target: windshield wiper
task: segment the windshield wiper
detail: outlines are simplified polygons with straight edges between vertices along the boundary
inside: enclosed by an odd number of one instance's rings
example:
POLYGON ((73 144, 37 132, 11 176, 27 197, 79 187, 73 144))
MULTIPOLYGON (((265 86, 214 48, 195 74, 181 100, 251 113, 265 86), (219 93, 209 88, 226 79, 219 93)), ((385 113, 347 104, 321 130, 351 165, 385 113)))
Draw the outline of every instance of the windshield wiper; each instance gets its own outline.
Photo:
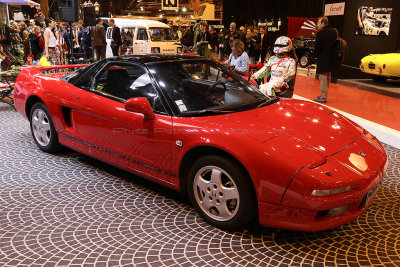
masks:
POLYGON ((207 115, 224 114, 231 113, 235 111, 229 110, 211 109, 201 109, 203 110, 190 111, 186 111, 182 112, 179 116, 186 117, 196 116, 207 115))
POLYGON ((262 103, 257 106, 257 108, 258 108, 268 105, 275 103, 279 101, 279 98, 277 97, 271 97, 273 98, 268 98, 267 100, 262 102, 262 103))

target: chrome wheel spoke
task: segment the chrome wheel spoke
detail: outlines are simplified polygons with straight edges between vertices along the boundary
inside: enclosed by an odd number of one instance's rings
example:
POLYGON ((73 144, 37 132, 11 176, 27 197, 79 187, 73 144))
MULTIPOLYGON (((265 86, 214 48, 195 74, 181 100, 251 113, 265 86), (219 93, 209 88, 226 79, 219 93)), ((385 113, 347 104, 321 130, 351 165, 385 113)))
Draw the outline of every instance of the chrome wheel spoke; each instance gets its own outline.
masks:
POLYGON ((39 125, 39 120, 35 115, 32 119, 32 125, 35 127, 33 128, 37 128, 39 125))
POLYGON ((43 129, 45 134, 50 131, 50 127, 49 123, 45 122, 43 122, 42 125, 43 125, 43 129))
POLYGON ((43 111, 41 110, 39 110, 38 113, 38 119, 41 124, 44 120, 44 117, 45 115, 43 111))
POLYGON ((238 188, 230 188, 222 187, 222 190, 224 197, 226 200, 231 199, 238 199, 239 197, 239 193, 237 189, 238 188))
POLYGON ((216 169, 212 169, 211 177, 210 182, 216 184, 218 186, 222 185, 221 184, 221 180, 222 172, 220 170, 216 169))
POLYGON ((205 198, 201 201, 201 204, 206 211, 209 211, 210 208, 213 207, 213 204, 209 199, 205 198))
POLYGON ((224 204, 223 202, 223 205, 216 206, 217 211, 218 209, 219 216, 220 216, 226 219, 230 219, 228 218, 232 215, 231 214, 228 209, 226 205, 226 201, 224 204))
POLYGON ((201 177, 199 177, 196 182, 197 187, 201 190, 199 191, 205 192, 203 193, 207 192, 207 187, 209 186, 209 182, 205 180, 201 177))

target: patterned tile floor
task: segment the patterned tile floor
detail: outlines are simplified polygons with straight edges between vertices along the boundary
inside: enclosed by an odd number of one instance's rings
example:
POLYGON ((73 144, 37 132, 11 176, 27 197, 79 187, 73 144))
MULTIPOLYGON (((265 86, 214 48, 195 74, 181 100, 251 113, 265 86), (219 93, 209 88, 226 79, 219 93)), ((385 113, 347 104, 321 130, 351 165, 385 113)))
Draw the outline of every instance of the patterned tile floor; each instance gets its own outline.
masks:
POLYGON ((225 232, 208 225, 179 194, 75 152, 68 151, 55 155, 45 154, 38 149, 31 138, 28 122, 20 115, 7 106, 0 104, 0 266, 290 266, 400 266, 400 151, 386 146, 390 162, 383 188, 377 195, 372 205, 361 217, 349 224, 327 231, 311 233, 256 227, 237 232, 225 232))

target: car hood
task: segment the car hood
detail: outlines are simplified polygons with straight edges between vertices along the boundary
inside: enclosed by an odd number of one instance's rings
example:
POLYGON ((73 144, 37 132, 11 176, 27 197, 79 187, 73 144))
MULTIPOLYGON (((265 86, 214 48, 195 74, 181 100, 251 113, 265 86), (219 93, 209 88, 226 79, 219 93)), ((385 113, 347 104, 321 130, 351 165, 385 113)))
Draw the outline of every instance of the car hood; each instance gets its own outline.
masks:
POLYGON ((348 146, 359 137, 363 129, 343 116, 321 105, 309 102, 291 99, 281 99, 279 102, 265 107, 242 112, 233 113, 221 116, 212 116, 196 118, 205 122, 223 127, 226 132, 246 135, 262 143, 268 143, 270 140, 277 139, 270 143, 276 143, 279 138, 280 143, 290 139, 292 143, 300 143, 324 157, 329 156, 339 151, 348 146))

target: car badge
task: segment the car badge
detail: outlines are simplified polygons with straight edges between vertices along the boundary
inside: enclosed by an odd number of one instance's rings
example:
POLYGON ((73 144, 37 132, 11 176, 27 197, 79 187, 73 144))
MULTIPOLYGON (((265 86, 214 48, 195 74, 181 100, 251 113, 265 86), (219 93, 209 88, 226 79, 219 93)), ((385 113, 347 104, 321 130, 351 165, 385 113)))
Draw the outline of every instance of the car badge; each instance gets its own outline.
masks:
POLYGON ((367 155, 365 152, 361 151, 360 150, 359 154, 364 157, 367 155))

